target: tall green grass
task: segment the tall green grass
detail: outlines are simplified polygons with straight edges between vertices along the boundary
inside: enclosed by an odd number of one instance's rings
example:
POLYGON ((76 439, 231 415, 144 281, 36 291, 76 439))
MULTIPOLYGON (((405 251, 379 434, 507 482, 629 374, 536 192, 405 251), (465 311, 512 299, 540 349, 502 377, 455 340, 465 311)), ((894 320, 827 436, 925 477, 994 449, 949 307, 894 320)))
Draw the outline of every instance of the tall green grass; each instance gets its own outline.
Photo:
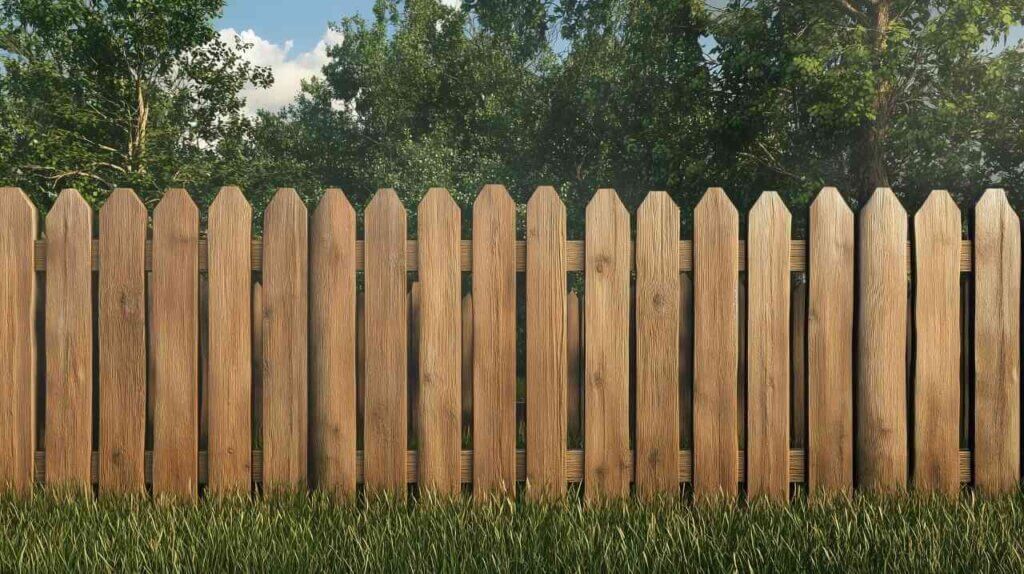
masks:
POLYGON ((248 500, 204 501, 197 504, 155 504, 146 500, 77 498, 43 492, 28 500, 0 498, 0 571, 316 571, 510 571, 521 572, 546 571, 752 571, 757 572, 834 571, 1024 571, 1024 496, 985 501, 967 496, 957 501, 858 497, 824 503, 795 502, 789 506, 692 505, 684 502, 626 503, 586 509, 575 500, 554 506, 516 502, 474 503, 469 501, 401 503, 392 501, 337 505, 318 495, 248 500))

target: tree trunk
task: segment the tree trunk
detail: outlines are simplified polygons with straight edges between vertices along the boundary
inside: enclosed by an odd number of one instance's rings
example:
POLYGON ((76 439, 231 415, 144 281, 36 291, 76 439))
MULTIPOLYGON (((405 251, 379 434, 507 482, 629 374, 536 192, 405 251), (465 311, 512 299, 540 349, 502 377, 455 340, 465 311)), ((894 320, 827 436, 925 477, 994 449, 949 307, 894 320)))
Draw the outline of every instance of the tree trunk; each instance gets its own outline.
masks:
POLYGON ((857 131, 851 157, 851 168, 852 176, 860 206, 864 204, 877 187, 890 187, 889 176, 886 161, 886 143, 891 113, 892 89, 890 80, 884 76, 882 65, 887 47, 887 42, 891 21, 891 0, 877 0, 867 3, 866 12, 869 20, 871 43, 876 79, 874 96, 872 106, 873 118, 865 118, 857 131))

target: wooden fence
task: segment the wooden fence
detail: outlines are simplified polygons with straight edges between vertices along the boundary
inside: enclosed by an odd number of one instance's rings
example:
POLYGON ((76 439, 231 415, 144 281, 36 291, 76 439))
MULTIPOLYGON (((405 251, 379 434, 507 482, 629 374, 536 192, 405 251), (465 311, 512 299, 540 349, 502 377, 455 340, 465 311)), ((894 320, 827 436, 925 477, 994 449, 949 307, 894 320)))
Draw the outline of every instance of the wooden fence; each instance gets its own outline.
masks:
POLYGON ((681 240, 680 211, 666 193, 651 193, 636 213, 634 236, 630 215, 613 190, 599 190, 587 206, 584 241, 567 240, 565 208, 552 188, 540 187, 526 205, 525 240, 517 240, 517 208, 503 187, 490 185, 475 200, 471 240, 463 240, 460 210, 444 189, 431 189, 418 207, 417 240, 410 242, 405 208, 393 190, 380 190, 367 207, 360 241, 355 212, 340 190, 327 190, 311 216, 294 190, 279 190, 264 214, 262 239, 252 237, 252 210, 238 188, 224 188, 212 204, 204 237, 197 208, 184 190, 170 190, 149 216, 132 190, 116 189, 99 212, 95 241, 91 209, 73 189, 63 192, 37 231, 37 211, 19 189, 0 189, 0 481, 22 493, 37 483, 98 486, 100 492, 151 492, 182 497, 259 488, 315 486, 345 497, 357 490, 405 496, 409 485, 439 493, 509 494, 524 484, 528 497, 558 496, 580 481, 587 499, 663 493, 738 496, 788 499, 793 484, 804 484, 812 496, 853 490, 958 492, 964 483, 988 494, 1012 491, 1020 484, 1020 313, 1021 253, 1019 221, 1001 190, 989 190, 973 210, 972 241, 963 240, 961 213, 947 192, 933 192, 912 222, 891 190, 878 190, 856 218, 835 189, 824 189, 810 208, 808 241, 792 241, 790 214, 778 195, 766 192, 749 213, 745 242, 740 240, 738 212, 721 189, 709 189, 693 214, 694 240, 681 240), (583 296, 567 290, 573 272, 584 273, 583 296), (525 366, 517 366, 517 346, 525 344, 525 366), (525 316, 525 340, 516 324, 525 316))

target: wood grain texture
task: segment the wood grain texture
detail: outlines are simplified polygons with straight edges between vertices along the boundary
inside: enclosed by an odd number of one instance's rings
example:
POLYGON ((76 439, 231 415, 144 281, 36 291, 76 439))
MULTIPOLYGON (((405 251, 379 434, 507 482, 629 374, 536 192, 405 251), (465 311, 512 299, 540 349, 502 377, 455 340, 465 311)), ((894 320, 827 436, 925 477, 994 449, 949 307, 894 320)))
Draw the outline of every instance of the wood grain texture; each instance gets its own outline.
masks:
POLYGON ((587 334, 585 340, 585 452, 584 469, 585 499, 590 502, 624 497, 629 494, 632 459, 630 455, 629 410, 630 244, 630 217, 614 189, 600 189, 586 207, 586 258, 585 285, 587 297, 585 309, 587 334))
POLYGON ((407 352, 408 340, 408 303, 405 249, 407 219, 405 210, 394 189, 383 189, 377 192, 365 211, 365 234, 367 249, 367 265, 365 275, 365 323, 366 337, 364 438, 366 489, 368 494, 378 495, 386 491, 389 495, 404 499, 406 492, 406 468, 403 454, 408 442, 407 352))
POLYGON ((73 486, 91 492, 90 479, 93 426, 93 346, 92 277, 91 266, 92 212, 90 207, 76 190, 68 189, 62 192, 46 217, 47 257, 51 264, 46 273, 45 347, 46 361, 45 450, 47 454, 46 481, 48 485, 73 486))
POLYGON ((916 490, 924 492, 938 492, 951 496, 959 494, 960 392, 960 280, 959 262, 962 228, 960 211, 947 191, 933 191, 914 217, 915 273, 915 297, 916 351, 914 385, 914 453, 913 483, 916 490))
POLYGON ((534 499, 561 497, 566 492, 565 455, 567 440, 568 345, 567 336, 566 211, 564 205, 552 187, 539 187, 530 198, 527 207, 526 341, 526 438, 528 495, 534 499))
POLYGON ((693 480, 694 492, 698 497, 737 496, 739 481, 735 461, 738 454, 737 401, 738 327, 738 213, 722 189, 714 188, 707 191, 694 211, 694 356, 693 413, 694 465, 693 480))
POLYGON ((747 498, 765 497, 777 501, 787 501, 789 496, 788 461, 790 446, 790 316, 791 286, 789 252, 792 216, 777 193, 768 192, 761 195, 749 214, 748 249, 748 350, 747 369, 748 379, 747 438, 747 498))
POLYGON ((115 189, 99 212, 99 253, 102 264, 99 270, 99 453, 99 493, 143 493, 145 488, 144 463, 147 387, 145 256, 147 217, 146 208, 131 189, 115 189))
POLYGON ((998 494, 1016 492, 1020 479, 1020 367, 1021 239, 1019 218, 1010 206, 1003 190, 993 189, 986 192, 975 208, 975 324, 974 358, 975 362, 975 411, 974 485, 984 494, 998 494))
POLYGON ((680 443, 682 449, 693 449, 693 391, 694 369, 694 311, 693 282, 689 274, 683 273, 680 276, 680 335, 679 339, 680 421, 680 443))
POLYGON ((184 189, 169 189, 153 212, 153 266, 151 290, 154 303, 149 323, 153 364, 154 419, 153 424, 153 491, 155 495, 186 499, 198 497, 199 405, 198 372, 199 365, 198 348, 199 317, 198 298, 198 256, 199 216, 197 207, 184 189))
POLYGON ((33 262, 34 246, 37 236, 37 212, 27 196, 18 188, 0 188, 0 269, 4 275, 0 285, 0 362, 0 474, 0 488, 24 495, 30 494, 33 486, 33 463, 36 441, 36 353, 35 338, 32 334, 36 320, 36 282, 33 262))
POLYGON ((516 406, 516 316, 515 205, 502 185, 486 185, 476 199, 473 208, 473 271, 472 282, 474 330, 474 358, 473 393, 474 495, 480 497, 501 493, 513 493, 515 488, 516 406))
POLYGON ((582 351, 581 312, 580 298, 575 291, 567 293, 567 365, 568 369, 567 382, 567 431, 571 443, 582 437, 582 405, 581 368, 582 351))
POLYGON ((207 398, 209 417, 209 490, 216 494, 249 492, 251 483, 253 357, 252 352, 252 281, 249 266, 252 226, 252 208, 237 187, 225 187, 220 190, 209 210, 207 234, 209 247, 210 269, 208 276, 208 346, 210 359, 208 365, 207 398))
POLYGON ((636 264, 636 457, 635 479, 638 495, 651 499, 659 494, 679 495, 679 484, 677 475, 680 426, 679 388, 680 332, 680 275, 678 271, 678 244, 680 236, 680 209, 666 192, 651 192, 637 211, 636 264))
POLYGON ((311 217, 310 270, 310 479, 315 486, 339 498, 349 498, 355 495, 356 477, 355 459, 356 447, 356 276, 355 263, 356 213, 341 189, 327 189, 311 217))
POLYGON ((808 298, 808 339, 807 408, 808 450, 807 465, 809 494, 814 495, 851 492, 853 487, 853 405, 854 269, 855 261, 854 216, 836 188, 824 188, 810 207, 808 298))
POLYGON ((907 371, 906 359, 907 343, 907 214, 891 189, 879 188, 861 211, 859 226, 859 268, 858 379, 856 399, 856 446, 858 486, 870 491, 897 491, 905 488, 908 474, 907 371))
POLYGON ((264 263, 262 288, 263 310, 263 409, 264 489, 270 491, 285 489, 303 489, 307 487, 308 441, 308 290, 308 217, 306 208, 294 189, 280 189, 275 194, 264 214, 264 263))
POLYGON ((461 451, 462 409, 462 323, 461 272, 459 268, 459 245, 461 237, 461 210, 444 188, 429 189, 418 208, 418 237, 419 259, 423 263, 419 272, 419 329, 420 443, 420 483, 426 491, 447 495, 458 494, 461 488, 459 461, 461 451))

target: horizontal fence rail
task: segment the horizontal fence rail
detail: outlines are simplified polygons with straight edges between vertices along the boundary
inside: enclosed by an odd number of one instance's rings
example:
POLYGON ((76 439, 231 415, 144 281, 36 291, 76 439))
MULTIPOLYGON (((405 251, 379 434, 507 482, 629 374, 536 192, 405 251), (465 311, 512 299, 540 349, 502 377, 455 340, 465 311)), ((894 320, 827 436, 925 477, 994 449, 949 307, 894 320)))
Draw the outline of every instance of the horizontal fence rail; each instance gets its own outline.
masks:
POLYGON ((908 215, 891 189, 879 189, 857 214, 834 188, 825 188, 810 205, 808 239, 793 239, 789 208, 771 191, 754 204, 741 233, 739 212, 722 189, 709 189, 693 212, 693 238, 681 238, 682 212, 667 193, 654 192, 631 214, 612 189, 598 190, 586 209, 583 239, 568 239, 565 207, 553 188, 540 187, 521 211, 501 185, 487 185, 472 205, 472 238, 463 238, 463 212, 444 189, 430 189, 418 207, 413 231, 407 208, 393 190, 380 190, 366 207, 361 224, 343 191, 328 189, 311 212, 293 189, 278 190, 262 216, 263 237, 253 237, 253 210, 239 188, 222 188, 204 220, 186 191, 170 189, 150 214, 131 189, 115 189, 96 217, 76 190, 64 190, 43 220, 21 189, 0 188, 0 442, 0 486, 27 494, 38 483, 186 499, 221 493, 319 488, 343 498, 355 494, 458 493, 468 484, 476 497, 508 496, 523 488, 530 499, 552 499, 580 483, 586 501, 661 494, 763 498, 785 502, 797 486, 813 497, 853 492, 921 491, 955 495, 965 485, 987 494, 1010 493, 1020 485, 1021 224, 1002 190, 990 190, 964 215, 946 191, 934 191, 917 213, 908 215))

